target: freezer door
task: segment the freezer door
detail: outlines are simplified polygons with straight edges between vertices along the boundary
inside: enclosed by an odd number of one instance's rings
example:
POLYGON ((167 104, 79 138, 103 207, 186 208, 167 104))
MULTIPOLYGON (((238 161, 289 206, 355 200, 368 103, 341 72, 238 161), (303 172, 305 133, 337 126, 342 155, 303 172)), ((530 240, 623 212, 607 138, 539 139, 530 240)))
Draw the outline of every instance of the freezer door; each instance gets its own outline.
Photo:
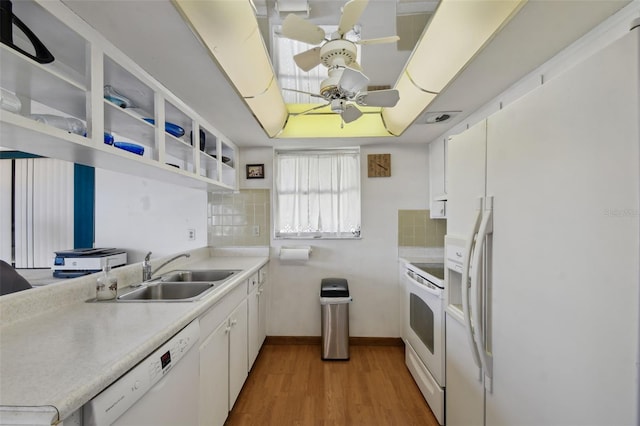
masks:
POLYGON ((477 209, 479 205, 478 200, 485 196, 485 163, 486 141, 486 121, 483 120, 459 135, 452 136, 448 142, 447 171, 448 198, 447 205, 447 235, 465 239, 472 229, 477 209))
POLYGON ((493 222, 492 305, 493 392, 486 392, 486 425, 626 425, 637 424, 638 397, 636 356, 638 345, 639 255, 639 139, 638 129, 639 57, 638 29, 570 69, 488 119, 487 172, 487 196, 494 196, 493 222))

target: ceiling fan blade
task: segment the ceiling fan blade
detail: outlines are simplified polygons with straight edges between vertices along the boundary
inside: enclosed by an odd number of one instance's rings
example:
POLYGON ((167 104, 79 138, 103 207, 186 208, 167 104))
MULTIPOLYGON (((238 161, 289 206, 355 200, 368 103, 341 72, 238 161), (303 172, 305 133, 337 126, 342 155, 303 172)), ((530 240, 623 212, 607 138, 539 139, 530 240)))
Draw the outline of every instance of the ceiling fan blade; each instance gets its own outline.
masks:
POLYGON ((304 71, 309 71, 317 66, 321 63, 320 51, 320 47, 316 47, 296 55, 294 55, 294 60, 298 67, 304 71))
POLYGON ((354 94, 358 92, 368 84, 369 78, 360 71, 356 70, 346 67, 343 71, 342 75, 339 81, 338 86, 345 92, 354 94))
POLYGON ((305 115, 315 110, 317 110, 326 107, 330 105, 330 103, 326 103, 328 104, 323 104, 309 109, 299 113, 292 113, 289 115, 293 116, 296 116, 305 115))
POLYGON ((313 24, 294 14, 289 14, 284 20, 282 24, 282 35, 288 38, 315 45, 320 44, 325 38, 325 33, 323 29, 314 24, 313 24))
POLYGON ((324 97, 318 94, 310 92, 298 90, 296 89, 283 88, 282 90, 288 91, 295 92, 308 95, 310 96, 319 98, 324 99, 324 97))
POLYGON ((400 36, 394 35, 396 36, 392 36, 377 38, 361 40, 354 43, 361 45, 379 44, 388 43, 392 43, 397 41, 400 40, 400 36))
POLYGON ((363 106, 388 107, 392 107, 396 105, 399 100, 399 94, 398 90, 392 89, 387 90, 382 90, 369 92, 359 95, 356 100, 356 104, 363 106))
POLYGON ((363 12, 367 5, 369 0, 350 0, 344 5, 339 25, 338 32, 341 36, 345 34, 351 30, 358 21, 363 12))
POLYGON ((347 105, 344 110, 341 114, 342 119, 345 123, 349 123, 354 121, 361 117, 363 114, 358 108, 353 105, 347 105))

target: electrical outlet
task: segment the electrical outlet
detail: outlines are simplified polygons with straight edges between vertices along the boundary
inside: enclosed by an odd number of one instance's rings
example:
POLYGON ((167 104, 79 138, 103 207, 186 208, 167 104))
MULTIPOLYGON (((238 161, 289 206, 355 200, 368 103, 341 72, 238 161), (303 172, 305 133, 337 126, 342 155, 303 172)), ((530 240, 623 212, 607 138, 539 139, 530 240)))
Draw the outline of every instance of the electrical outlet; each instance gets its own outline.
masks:
POLYGON ((195 229, 191 228, 190 227, 187 231, 188 236, 188 240, 190 241, 194 241, 196 237, 195 234, 195 229))
POLYGON ((258 225, 254 225, 252 228, 252 235, 255 237, 260 236, 260 226, 258 225))

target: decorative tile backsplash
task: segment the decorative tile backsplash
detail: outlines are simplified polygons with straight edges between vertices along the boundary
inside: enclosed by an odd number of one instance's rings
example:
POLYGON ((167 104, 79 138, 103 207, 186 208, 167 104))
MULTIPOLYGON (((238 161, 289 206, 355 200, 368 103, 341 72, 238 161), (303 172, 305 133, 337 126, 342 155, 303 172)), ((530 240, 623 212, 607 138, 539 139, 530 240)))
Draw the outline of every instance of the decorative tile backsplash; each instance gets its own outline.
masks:
POLYGON ((446 220, 438 219, 430 219, 430 210, 398 210, 398 245, 402 247, 404 246, 411 247, 444 247, 444 238, 446 234, 446 220))
POLYGON ((270 194, 269 189, 241 189, 239 193, 208 193, 208 245, 215 247, 246 246, 270 246, 270 194))

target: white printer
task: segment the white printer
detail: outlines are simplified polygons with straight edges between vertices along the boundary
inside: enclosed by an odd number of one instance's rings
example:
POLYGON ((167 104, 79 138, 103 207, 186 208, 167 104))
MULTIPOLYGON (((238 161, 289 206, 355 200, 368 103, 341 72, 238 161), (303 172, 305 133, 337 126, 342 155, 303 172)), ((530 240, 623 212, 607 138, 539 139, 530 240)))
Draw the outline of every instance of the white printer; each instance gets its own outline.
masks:
POLYGON ((111 248, 83 248, 55 252, 52 268, 53 276, 57 278, 72 278, 101 271, 107 263, 113 268, 127 264, 127 256, 125 251, 121 249, 111 248))

